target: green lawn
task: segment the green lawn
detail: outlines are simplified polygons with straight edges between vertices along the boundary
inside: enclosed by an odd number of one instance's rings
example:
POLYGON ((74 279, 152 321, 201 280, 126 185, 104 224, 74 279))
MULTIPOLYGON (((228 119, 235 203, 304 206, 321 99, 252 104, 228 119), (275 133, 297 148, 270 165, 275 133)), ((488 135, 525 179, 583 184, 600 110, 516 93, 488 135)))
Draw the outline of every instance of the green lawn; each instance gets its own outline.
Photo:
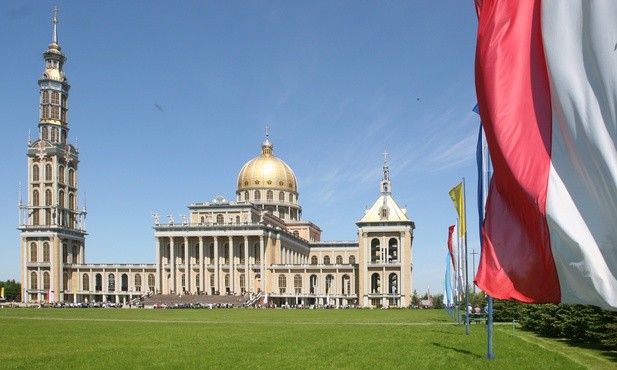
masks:
POLYGON ((442 368, 446 367, 469 368, 564 368, 616 368, 617 364, 598 352, 572 347, 558 341, 543 339, 519 330, 512 335, 512 325, 496 325, 494 337, 495 360, 485 360, 487 348, 485 325, 472 325, 470 336, 465 335, 465 327, 455 324, 444 311, 432 310, 264 310, 242 309, 194 310, 82 309, 16 309, 2 308, 0 312, 0 368, 272 368, 442 368))

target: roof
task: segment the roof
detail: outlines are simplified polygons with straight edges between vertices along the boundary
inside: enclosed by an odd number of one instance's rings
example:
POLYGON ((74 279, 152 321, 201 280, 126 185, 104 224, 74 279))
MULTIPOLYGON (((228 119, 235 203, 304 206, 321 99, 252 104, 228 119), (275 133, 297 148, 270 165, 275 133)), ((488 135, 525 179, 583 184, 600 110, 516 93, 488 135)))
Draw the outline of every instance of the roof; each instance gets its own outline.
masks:
POLYGON ((389 193, 383 194, 375 201, 371 208, 366 211, 365 214, 359 222, 395 222, 410 221, 407 215, 406 209, 401 209, 389 193))

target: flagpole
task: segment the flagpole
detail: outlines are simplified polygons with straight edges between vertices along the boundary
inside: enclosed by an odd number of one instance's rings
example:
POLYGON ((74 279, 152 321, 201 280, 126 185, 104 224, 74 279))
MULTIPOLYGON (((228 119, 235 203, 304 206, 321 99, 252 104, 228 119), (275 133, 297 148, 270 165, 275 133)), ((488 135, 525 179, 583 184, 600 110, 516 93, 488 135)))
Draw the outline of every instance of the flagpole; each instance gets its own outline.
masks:
MULTIPOLYGON (((486 139, 483 128, 481 126, 482 136, 482 170, 483 174, 482 185, 482 217, 480 222, 483 222, 486 201, 488 193, 489 182, 492 175, 490 156, 486 139)), ((493 349, 493 297, 488 294, 487 331, 487 352, 486 359, 495 359, 493 349)), ((482 235, 480 235, 480 240, 482 240, 482 235)))
POLYGON ((460 271, 461 263, 461 253, 459 231, 459 220, 457 217, 457 228, 456 232, 457 250, 457 255, 456 278, 457 283, 456 288, 457 296, 458 318, 458 325, 461 326, 461 301, 460 297, 461 275, 460 271))
MULTIPOLYGON (((468 269, 468 265, 467 242, 467 228, 464 224, 464 243, 465 265, 465 288, 466 304, 465 308, 466 312, 466 335, 470 335, 470 319, 469 304, 468 269)), ((463 218, 465 219, 462 221, 466 223, 466 209, 465 205, 466 205, 465 179, 463 176, 462 180, 463 198, 463 218)))

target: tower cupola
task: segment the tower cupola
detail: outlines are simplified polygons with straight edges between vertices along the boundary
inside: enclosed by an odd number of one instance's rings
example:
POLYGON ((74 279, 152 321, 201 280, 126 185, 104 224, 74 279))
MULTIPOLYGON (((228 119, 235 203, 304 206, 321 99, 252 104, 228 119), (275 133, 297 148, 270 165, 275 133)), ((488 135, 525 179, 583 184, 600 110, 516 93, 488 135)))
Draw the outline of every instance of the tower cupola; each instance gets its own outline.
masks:
POLYGON ((53 30, 52 40, 47 49, 42 53, 45 61, 45 69, 39 82, 40 96, 40 109, 39 132, 40 139, 48 141, 52 143, 66 143, 68 128, 68 94, 70 87, 63 71, 63 66, 66 60, 65 55, 61 52, 61 48, 58 42, 58 37, 57 28, 58 20, 57 16, 58 10, 54 7, 53 30))

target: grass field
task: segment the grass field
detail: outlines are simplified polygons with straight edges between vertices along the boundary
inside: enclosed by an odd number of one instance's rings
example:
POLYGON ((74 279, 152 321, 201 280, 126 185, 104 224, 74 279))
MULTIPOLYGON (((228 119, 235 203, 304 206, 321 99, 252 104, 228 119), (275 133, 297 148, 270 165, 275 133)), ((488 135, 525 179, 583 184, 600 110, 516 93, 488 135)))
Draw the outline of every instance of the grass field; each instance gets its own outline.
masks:
POLYGON ((494 336, 495 360, 486 360, 487 344, 485 325, 471 325, 471 334, 467 337, 464 326, 455 324, 444 311, 434 310, 265 310, 243 309, 186 310, 90 309, 19 309, 1 308, 0 313, 0 368, 271 368, 388 368, 531 368, 574 369, 578 368, 615 369, 617 364, 600 352, 572 347, 562 342, 540 338, 519 330, 512 334, 512 325, 496 325, 494 336))

